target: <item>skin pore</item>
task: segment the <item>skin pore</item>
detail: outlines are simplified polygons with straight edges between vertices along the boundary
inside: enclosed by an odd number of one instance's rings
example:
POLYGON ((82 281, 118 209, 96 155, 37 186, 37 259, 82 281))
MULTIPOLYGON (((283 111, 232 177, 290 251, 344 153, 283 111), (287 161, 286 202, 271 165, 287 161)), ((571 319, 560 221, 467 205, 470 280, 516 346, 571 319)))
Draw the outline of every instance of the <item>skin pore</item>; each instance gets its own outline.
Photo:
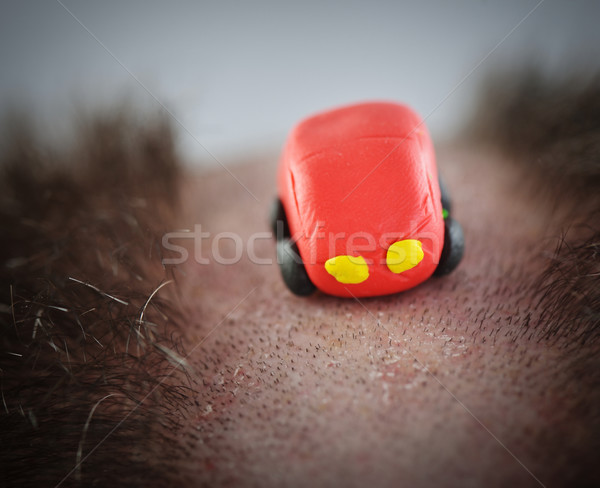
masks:
POLYGON ((168 127, 162 123, 139 126, 117 116, 97 121, 58 171, 43 166, 55 156, 35 153, 32 140, 18 138, 4 156, 7 175, 2 214, 5 265, 2 271, 2 446, 0 472, 8 486, 118 484, 154 486, 559 486, 597 482, 598 422, 598 174, 599 93, 583 84, 568 90, 521 74, 507 94, 497 95, 501 83, 489 87, 497 116, 478 117, 471 137, 437 148, 438 163, 453 197, 453 213, 464 228, 467 251, 457 271, 398 295, 357 300, 315 295, 301 299, 286 291, 275 262, 275 242, 259 237, 234 265, 217 263, 236 256, 232 239, 214 237, 232 231, 246 244, 256 232, 266 232, 268 208, 275 195, 275 157, 231 168, 257 200, 223 169, 192 175, 177 166, 168 127), (174 241, 188 248, 189 258, 183 264, 162 266, 161 259, 174 255, 160 243, 164 233, 198 225, 209 234, 199 250, 190 239, 174 241), (78 172, 65 171, 79 160, 78 172))

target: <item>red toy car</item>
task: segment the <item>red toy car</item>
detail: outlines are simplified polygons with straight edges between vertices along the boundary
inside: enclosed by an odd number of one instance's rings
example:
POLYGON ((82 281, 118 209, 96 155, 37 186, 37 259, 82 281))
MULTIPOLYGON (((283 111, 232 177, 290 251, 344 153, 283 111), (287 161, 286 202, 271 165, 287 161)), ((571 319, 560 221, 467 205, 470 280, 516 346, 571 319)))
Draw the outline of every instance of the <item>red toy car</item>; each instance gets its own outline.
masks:
POLYGON ((308 295, 317 288, 330 295, 359 297, 396 293, 415 286, 435 274, 446 274, 453 270, 462 258, 464 242, 461 226, 449 216, 450 203, 444 188, 439 182, 432 142, 420 117, 408 107, 394 103, 364 103, 320 113, 299 123, 290 134, 281 159, 278 177, 279 197, 274 206, 272 223, 277 239, 278 260, 285 283, 297 295, 308 295))

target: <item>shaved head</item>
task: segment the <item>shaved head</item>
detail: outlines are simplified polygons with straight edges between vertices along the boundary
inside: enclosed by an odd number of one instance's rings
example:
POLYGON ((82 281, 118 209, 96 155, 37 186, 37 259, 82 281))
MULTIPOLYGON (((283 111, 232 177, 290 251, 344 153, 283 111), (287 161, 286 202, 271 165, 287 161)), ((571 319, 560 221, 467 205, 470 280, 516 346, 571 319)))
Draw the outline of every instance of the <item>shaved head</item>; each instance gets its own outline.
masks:
POLYGON ((581 485, 600 481, 596 460, 599 444, 598 334, 600 321, 598 183, 600 172, 600 93, 597 80, 578 79, 556 84, 528 72, 487 84, 478 115, 460 140, 436 148, 439 168, 453 194, 453 213, 464 227, 466 247, 463 261, 452 275, 428 281, 402 294, 366 299, 342 299, 318 293, 304 299, 288 293, 275 261, 275 241, 266 238, 268 208, 275 193, 276 156, 221 170, 197 173, 178 165, 171 132, 164 120, 141 124, 122 114, 96 118, 84 127, 78 147, 59 153, 41 150, 31 135, 20 128, 4 151, 1 218, 4 231, 2 279, 2 449, 0 475, 9 486, 117 484, 153 486, 399 486, 507 486, 581 485))

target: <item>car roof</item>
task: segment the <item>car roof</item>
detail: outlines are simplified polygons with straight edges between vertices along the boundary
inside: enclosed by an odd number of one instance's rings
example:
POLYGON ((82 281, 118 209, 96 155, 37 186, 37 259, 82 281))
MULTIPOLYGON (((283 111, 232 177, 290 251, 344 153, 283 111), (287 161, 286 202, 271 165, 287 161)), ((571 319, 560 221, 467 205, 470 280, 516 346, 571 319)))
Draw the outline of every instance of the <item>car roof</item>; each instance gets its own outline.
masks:
POLYGON ((374 138, 395 139, 401 140, 412 136, 425 129, 419 116, 410 108, 401 104, 386 102, 369 102, 323 112, 311 117, 298 124, 292 134, 290 139, 294 147, 293 152, 297 158, 303 159, 321 151, 340 146, 348 142, 360 139, 374 138))
POLYGON ((283 174, 290 182, 291 197, 288 206, 297 208, 300 225, 304 233, 310 233, 323 221, 325 231, 348 232, 364 231, 378 234, 380 229, 391 232, 413 230, 427 220, 433 211, 431 199, 431 182, 437 178, 432 144, 419 116, 406 106, 392 103, 373 102, 356 105, 319 114, 300 123, 289 138, 284 157, 283 174))

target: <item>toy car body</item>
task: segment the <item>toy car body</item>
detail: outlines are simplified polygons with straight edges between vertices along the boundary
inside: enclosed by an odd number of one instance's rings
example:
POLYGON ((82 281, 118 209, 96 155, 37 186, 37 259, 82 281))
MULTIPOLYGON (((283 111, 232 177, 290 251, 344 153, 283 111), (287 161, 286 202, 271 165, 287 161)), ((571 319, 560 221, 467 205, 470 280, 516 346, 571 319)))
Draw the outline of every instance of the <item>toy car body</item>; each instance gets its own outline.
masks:
MULTIPOLYGON (((283 221, 286 236, 279 232, 280 247, 287 245, 289 249, 279 249, 280 264, 285 281, 293 292, 302 295, 312 292, 310 284, 331 295, 356 297, 388 294, 403 291, 424 281, 436 271, 443 253, 445 234, 444 210, 432 141, 423 122, 416 113, 406 106, 394 103, 377 102, 360 104, 328 111, 309 118, 298 124, 290 134, 281 157, 278 176, 279 209, 274 220, 283 221), (302 273, 307 273, 299 287, 294 273, 302 273), (294 242, 299 253, 291 265, 289 254, 295 252, 294 242)), ((462 230, 460 236, 459 262, 462 255, 462 230)), ((458 257, 455 249, 453 261, 458 257)))

